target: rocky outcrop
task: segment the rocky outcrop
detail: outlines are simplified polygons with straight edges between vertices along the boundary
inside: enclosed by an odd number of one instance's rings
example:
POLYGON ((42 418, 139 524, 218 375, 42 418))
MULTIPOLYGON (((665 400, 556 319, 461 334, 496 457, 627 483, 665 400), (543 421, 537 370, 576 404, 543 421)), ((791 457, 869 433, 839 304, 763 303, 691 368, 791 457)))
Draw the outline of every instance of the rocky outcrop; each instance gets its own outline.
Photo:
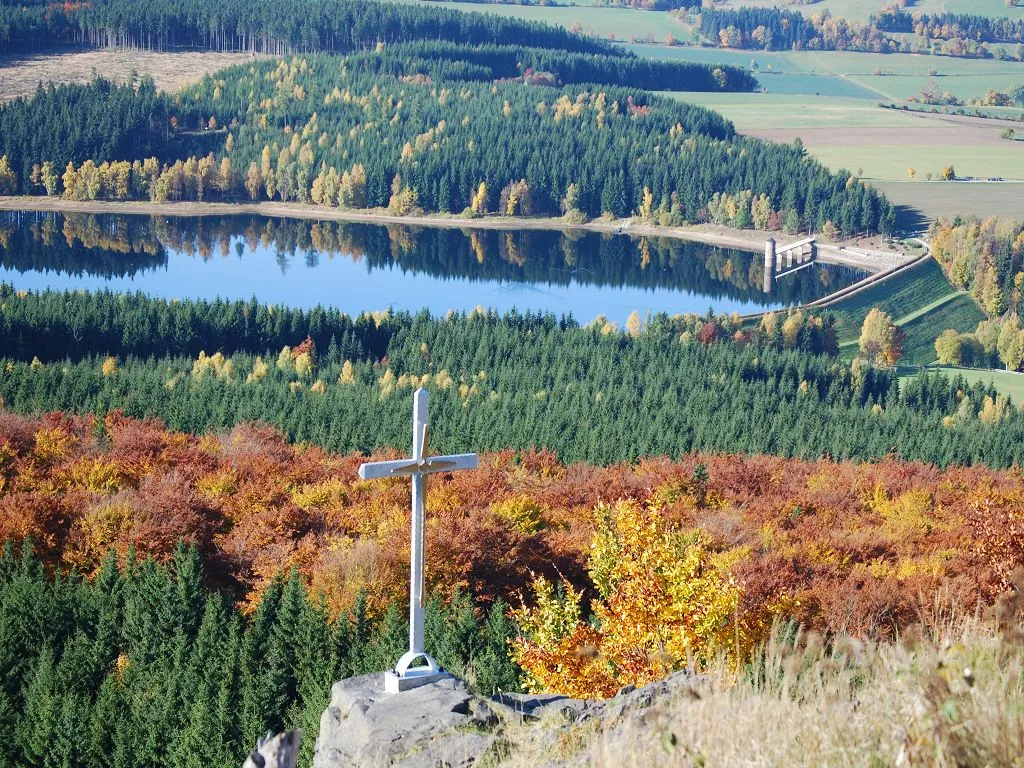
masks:
POLYGON ((605 701, 587 701, 552 695, 503 694, 487 700, 472 694, 464 682, 453 677, 397 694, 386 694, 381 673, 335 682, 330 704, 322 715, 313 768, 347 768, 351 766, 401 766, 405 768, 457 768, 482 764, 498 764, 510 754, 528 752, 530 764, 553 766, 587 765, 586 740, 599 734, 613 735, 621 729, 635 730, 648 728, 664 705, 679 698, 700 698, 700 681, 683 672, 641 689, 623 689, 617 696, 605 701), (567 749, 567 744, 576 744, 579 749, 567 749))

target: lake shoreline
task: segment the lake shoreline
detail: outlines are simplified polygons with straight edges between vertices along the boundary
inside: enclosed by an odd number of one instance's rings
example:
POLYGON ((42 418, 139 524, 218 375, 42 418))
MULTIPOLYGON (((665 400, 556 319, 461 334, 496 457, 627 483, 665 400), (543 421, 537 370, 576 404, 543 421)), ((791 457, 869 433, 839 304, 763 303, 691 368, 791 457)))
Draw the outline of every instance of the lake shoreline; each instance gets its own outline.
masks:
MULTIPOLYGON (((462 229, 555 230, 670 238, 763 254, 766 237, 775 237, 780 243, 801 238, 773 231, 743 230, 708 224, 682 227, 667 227, 634 223, 631 219, 595 220, 580 224, 571 224, 558 217, 517 217, 490 215, 471 219, 448 214, 390 215, 382 209, 347 210, 302 204, 267 201, 251 203, 114 201, 75 201, 58 198, 31 196, 0 196, 0 211, 47 212, 192 217, 250 215, 311 220, 462 229)), ((820 261, 864 269, 879 276, 914 260, 915 256, 881 247, 878 237, 832 244, 819 244, 820 261)))

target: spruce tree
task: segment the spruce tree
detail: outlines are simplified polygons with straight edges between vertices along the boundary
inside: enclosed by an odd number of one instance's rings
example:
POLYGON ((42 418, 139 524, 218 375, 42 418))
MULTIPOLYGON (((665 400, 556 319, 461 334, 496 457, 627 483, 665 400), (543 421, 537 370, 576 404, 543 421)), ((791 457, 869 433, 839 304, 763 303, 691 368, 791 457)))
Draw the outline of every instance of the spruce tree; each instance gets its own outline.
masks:
POLYGON ((476 690, 484 696, 499 692, 521 692, 521 671, 511 658, 509 644, 516 635, 516 627, 508 617, 508 605, 499 599, 490 607, 483 629, 483 647, 476 661, 476 690))

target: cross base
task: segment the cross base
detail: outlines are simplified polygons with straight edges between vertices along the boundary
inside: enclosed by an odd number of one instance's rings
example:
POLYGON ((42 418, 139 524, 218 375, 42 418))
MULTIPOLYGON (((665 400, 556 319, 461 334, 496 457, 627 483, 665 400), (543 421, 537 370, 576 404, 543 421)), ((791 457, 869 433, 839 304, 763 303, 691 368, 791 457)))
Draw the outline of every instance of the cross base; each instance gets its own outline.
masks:
POLYGON ((399 675, 392 671, 385 672, 385 692, 394 694, 452 677, 449 673, 443 671, 437 672, 431 672, 414 670, 403 675, 399 675))
POLYGON ((450 677, 448 673, 441 669, 435 660, 426 653, 410 651, 403 655, 393 670, 385 673, 385 693, 397 693, 418 687, 450 677), (426 663, 422 666, 411 667, 412 662, 421 659, 426 663))

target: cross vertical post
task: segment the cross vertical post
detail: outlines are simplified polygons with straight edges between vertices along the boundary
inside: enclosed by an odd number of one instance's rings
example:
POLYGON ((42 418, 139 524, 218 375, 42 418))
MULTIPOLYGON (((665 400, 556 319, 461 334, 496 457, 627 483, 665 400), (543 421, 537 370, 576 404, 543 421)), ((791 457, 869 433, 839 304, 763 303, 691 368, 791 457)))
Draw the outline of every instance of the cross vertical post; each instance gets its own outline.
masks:
POLYGON ((401 657, 393 670, 385 674, 385 691, 395 693, 432 682, 447 675, 426 651, 424 634, 425 584, 425 516, 426 474, 477 468, 478 458, 476 453, 445 456, 428 456, 428 395, 426 389, 418 388, 413 395, 413 435, 412 458, 393 461, 371 462, 360 465, 359 475, 363 480, 407 476, 411 481, 410 564, 409 650, 401 657))
MULTIPOLYGON (((426 479, 422 473, 412 474, 411 523, 410 604, 410 627, 409 631, 410 645, 410 652, 424 653, 424 588, 425 572, 423 559, 425 534, 424 530, 426 479)), ((423 459, 424 446, 428 417, 428 396, 426 390, 418 388, 413 396, 413 460, 418 462, 423 459)))

